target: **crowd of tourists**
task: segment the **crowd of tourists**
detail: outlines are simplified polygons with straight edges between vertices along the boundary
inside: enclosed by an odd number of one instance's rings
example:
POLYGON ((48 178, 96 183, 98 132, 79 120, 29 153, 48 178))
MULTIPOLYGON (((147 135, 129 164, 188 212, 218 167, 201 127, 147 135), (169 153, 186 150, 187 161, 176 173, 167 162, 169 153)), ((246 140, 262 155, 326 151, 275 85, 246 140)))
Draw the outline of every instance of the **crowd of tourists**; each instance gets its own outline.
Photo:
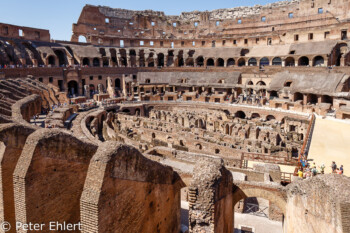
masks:
MULTIPOLYGON (((316 166, 316 164, 314 161, 311 165, 307 160, 308 159, 302 159, 300 160, 301 166, 298 171, 298 177, 305 179, 315 176, 319 174, 325 174, 325 168, 326 168, 325 164, 321 164, 320 166, 316 166)), ((344 168, 342 164, 339 168, 335 161, 333 161, 331 165, 332 173, 341 175, 344 174, 344 168)))

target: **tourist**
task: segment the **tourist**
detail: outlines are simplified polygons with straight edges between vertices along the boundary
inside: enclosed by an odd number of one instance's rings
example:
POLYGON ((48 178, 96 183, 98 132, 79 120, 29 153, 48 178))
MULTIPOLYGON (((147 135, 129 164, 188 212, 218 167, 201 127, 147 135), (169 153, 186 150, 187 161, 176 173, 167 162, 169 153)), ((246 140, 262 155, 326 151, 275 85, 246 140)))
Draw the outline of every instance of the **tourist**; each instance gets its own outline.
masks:
POLYGON ((332 173, 336 173, 337 166, 335 162, 336 161, 333 161, 331 166, 332 170, 332 173))
POLYGON ((338 168, 336 168, 336 174, 342 175, 342 171, 338 168))
POLYGON ((305 176, 305 179, 307 179, 311 178, 312 175, 310 170, 311 169, 307 168, 304 176, 305 176))
POLYGON ((299 178, 303 178, 303 172, 300 168, 298 171, 298 174, 299 178))
POLYGON ((321 173, 322 174, 324 174, 325 166, 323 163, 320 167, 321 173))
POLYGON ((343 165, 341 165, 339 170, 341 171, 341 175, 342 173, 343 175, 344 171, 343 165))
POLYGON ((316 168, 316 166, 314 167, 312 167, 311 173, 312 171, 312 176, 316 176, 318 172, 316 168))

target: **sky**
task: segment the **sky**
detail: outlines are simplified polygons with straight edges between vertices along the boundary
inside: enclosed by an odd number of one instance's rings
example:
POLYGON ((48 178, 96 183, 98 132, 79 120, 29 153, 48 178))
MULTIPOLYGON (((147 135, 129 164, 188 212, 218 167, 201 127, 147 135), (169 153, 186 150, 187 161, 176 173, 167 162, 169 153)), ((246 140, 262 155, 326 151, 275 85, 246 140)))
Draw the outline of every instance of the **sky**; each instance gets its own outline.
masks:
POLYGON ((72 33, 72 24, 76 23, 85 4, 108 6, 114 8, 120 8, 134 10, 143 10, 150 9, 158 11, 163 11, 168 15, 179 15, 181 12, 198 10, 201 11, 218 9, 223 8, 230 8, 240 6, 245 6, 264 5, 278 0, 170 0, 85 0, 87 1, 79 0, 10 0, 0 6, 0 22, 4 23, 30 27, 46 29, 50 30, 51 38, 57 40, 70 40, 72 33))

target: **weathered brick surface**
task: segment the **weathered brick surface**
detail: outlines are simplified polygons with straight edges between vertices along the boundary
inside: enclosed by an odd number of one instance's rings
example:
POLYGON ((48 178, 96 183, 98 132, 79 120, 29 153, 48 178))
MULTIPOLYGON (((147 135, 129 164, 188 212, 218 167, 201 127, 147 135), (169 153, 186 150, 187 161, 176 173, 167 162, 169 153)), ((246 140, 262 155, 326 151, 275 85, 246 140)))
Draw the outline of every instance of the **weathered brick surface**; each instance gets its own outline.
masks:
POLYGON ((114 142, 108 142, 101 145, 93 157, 91 161, 80 204, 81 206, 81 218, 83 225, 83 232, 143 232, 178 233, 180 225, 180 190, 184 185, 179 177, 170 167, 166 167, 145 158, 136 149, 114 142))
POLYGON ((189 204, 190 208, 189 213, 189 225, 190 229, 189 232, 194 233, 206 232, 209 233, 229 233, 233 231, 233 208, 234 206, 232 202, 232 174, 224 167, 224 163, 222 159, 213 157, 203 157, 196 165, 194 169, 194 174, 189 189, 189 204))
MULTIPOLYGON (((23 125, 9 124, 0 125, 0 222, 7 221, 13 226, 15 226, 15 207, 14 196, 13 175, 16 165, 21 154, 25 143, 28 136, 36 130, 34 129, 23 125)), ((15 228, 12 228, 10 232, 15 232, 15 228)))
POLYGON ((54 130, 42 129, 37 131, 29 136, 24 147, 14 172, 14 182, 16 214, 16 220, 23 223, 45 223, 47 228, 50 221, 66 222, 74 224, 80 220, 80 209, 79 204, 90 160, 97 149, 93 144, 84 143, 66 132, 58 130, 54 130))

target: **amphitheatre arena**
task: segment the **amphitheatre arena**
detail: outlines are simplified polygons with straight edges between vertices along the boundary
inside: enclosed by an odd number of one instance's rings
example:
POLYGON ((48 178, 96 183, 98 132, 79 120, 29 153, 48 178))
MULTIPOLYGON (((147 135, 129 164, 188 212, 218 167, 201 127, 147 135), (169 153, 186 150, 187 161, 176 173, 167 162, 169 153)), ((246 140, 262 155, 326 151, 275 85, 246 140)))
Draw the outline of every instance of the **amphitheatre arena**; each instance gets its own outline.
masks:
POLYGON ((84 7, 77 22, 73 23, 71 41, 52 40, 49 30, 0 23, 0 232, 46 232, 193 233, 350 233, 350 108, 350 0, 292 0, 269 4, 207 11, 184 12, 175 16, 152 10, 137 11, 90 5, 84 7), (54 222, 67 225, 64 229, 50 226, 54 222), (338 165, 332 173, 332 161, 338 165))

